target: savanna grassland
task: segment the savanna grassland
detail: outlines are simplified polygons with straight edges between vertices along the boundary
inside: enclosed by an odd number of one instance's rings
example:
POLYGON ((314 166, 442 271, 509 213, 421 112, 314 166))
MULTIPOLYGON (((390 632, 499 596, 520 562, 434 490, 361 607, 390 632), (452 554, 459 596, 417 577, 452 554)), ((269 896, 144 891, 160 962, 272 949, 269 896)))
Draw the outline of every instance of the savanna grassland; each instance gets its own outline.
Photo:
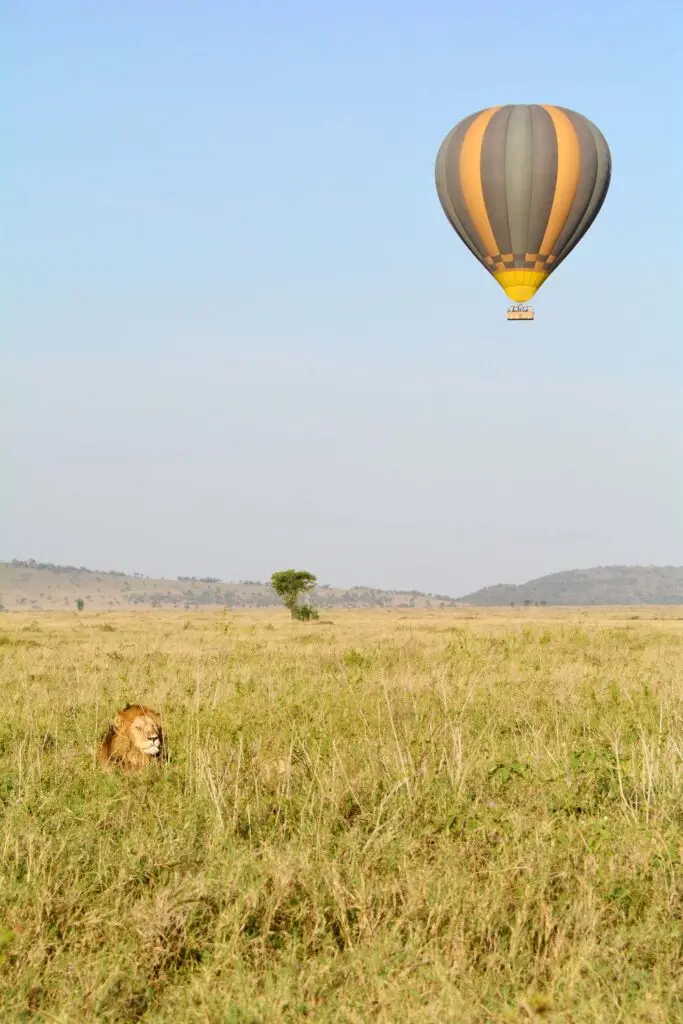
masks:
POLYGON ((509 609, 500 611, 334 612, 328 621, 301 625, 274 611, 5 614, 0 620, 0 1000, 2 1021, 258 1024, 289 1021, 352 1022, 671 1022, 683 1021, 683 608, 604 610, 509 609), (117 706, 142 700, 163 711, 171 760, 137 777, 102 773, 95 761, 96 744, 117 706))

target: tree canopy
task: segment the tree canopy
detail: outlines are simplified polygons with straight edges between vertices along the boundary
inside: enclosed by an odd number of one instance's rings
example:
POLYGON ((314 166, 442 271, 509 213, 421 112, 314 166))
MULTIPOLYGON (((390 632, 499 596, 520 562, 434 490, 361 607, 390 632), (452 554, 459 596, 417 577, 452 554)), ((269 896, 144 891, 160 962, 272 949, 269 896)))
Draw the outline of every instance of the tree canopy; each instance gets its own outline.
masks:
POLYGON ((310 592, 315 586, 317 582, 317 577, 307 571, 290 569, 274 572, 271 577, 271 585, 290 612, 293 618, 309 619, 316 616, 314 612, 308 605, 301 605, 300 600, 303 595, 310 592))

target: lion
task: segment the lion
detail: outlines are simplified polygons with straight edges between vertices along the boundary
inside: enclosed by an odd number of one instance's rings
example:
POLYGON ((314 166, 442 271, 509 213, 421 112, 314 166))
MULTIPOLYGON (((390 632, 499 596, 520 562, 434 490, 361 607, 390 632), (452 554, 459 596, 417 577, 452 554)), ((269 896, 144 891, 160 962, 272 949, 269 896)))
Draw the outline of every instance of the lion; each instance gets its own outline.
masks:
POLYGON ((141 704, 127 705, 116 714, 111 725, 98 750, 98 760, 105 768, 120 767, 126 770, 139 770, 152 763, 159 763, 165 756, 164 738, 161 726, 161 716, 156 710, 141 704))

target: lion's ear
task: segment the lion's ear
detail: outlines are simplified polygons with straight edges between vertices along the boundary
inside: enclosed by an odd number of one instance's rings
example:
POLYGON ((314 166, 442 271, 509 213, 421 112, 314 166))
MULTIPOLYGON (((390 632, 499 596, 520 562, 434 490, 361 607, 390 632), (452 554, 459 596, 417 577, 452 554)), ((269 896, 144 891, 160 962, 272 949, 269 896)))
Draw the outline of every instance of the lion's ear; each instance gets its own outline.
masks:
POLYGON ((114 728, 118 731, 123 724, 123 719, 121 714, 117 712, 114 717, 113 722, 114 728))

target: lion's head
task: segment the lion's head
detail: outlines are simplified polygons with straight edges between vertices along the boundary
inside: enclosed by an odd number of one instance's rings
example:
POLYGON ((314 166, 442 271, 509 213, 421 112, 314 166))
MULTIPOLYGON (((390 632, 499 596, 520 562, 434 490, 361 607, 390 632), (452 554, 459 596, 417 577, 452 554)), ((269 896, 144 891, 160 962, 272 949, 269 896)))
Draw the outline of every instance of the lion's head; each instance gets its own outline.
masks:
POLYGON ((98 753, 100 762, 107 766, 117 765, 129 769, 141 768, 150 763, 159 761, 165 756, 164 738, 161 726, 161 717, 157 711, 143 704, 128 705, 116 714, 110 727, 100 746, 98 753))

